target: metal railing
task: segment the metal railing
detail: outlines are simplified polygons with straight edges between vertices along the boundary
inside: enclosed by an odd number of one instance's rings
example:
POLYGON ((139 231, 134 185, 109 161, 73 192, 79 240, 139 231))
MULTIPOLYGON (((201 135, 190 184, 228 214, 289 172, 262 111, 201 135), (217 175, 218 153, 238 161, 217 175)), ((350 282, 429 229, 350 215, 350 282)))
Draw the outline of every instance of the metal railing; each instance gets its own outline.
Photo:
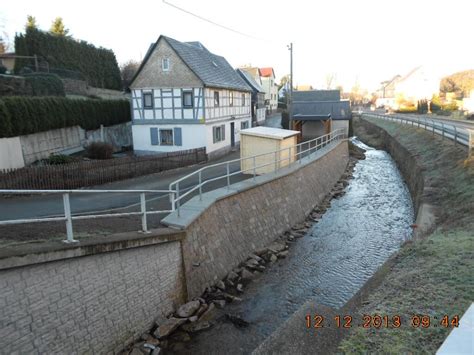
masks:
POLYGON ((452 139, 456 145, 458 143, 469 147, 470 135, 468 129, 460 128, 453 124, 449 124, 442 121, 425 117, 418 117, 399 115, 394 114, 386 115, 374 113, 362 113, 361 117, 374 117, 392 121, 397 121, 420 128, 424 128, 426 130, 439 135, 444 139, 445 138, 452 139))
POLYGON ((172 209, 177 211, 178 217, 180 216, 180 209, 182 200, 197 190, 201 201, 203 193, 203 187, 208 184, 220 180, 225 180, 225 185, 229 188, 231 184, 231 177, 241 175, 247 173, 251 174, 247 179, 253 178, 254 180, 259 173, 256 171, 265 167, 275 173, 285 167, 295 164, 301 163, 306 156, 309 160, 311 154, 332 142, 346 137, 344 129, 338 129, 330 133, 311 140, 307 141, 288 147, 273 151, 232 160, 207 166, 191 173, 169 184, 169 190, 175 192, 171 198, 172 209), (205 179, 203 179, 203 175, 219 168, 225 169, 222 174, 205 179), (250 167, 242 169, 242 163, 250 160, 250 167), (231 169, 231 165, 238 165, 237 169, 231 169), (197 180, 194 186, 192 180, 197 180), (187 186, 183 188, 187 181, 187 186))
POLYGON ((4 220, 0 221, 0 225, 6 225, 30 223, 44 222, 65 221, 67 238, 64 242, 72 243, 78 241, 74 239, 72 220, 78 220, 119 217, 141 215, 142 233, 148 233, 147 219, 147 215, 174 212, 173 205, 170 210, 147 211, 146 204, 146 193, 162 193, 169 194, 173 200, 175 191, 169 190, 0 190, 0 195, 16 195, 21 194, 25 195, 40 194, 61 194, 63 198, 63 202, 64 216, 56 217, 45 217, 21 219, 9 220, 4 220), (139 194, 140 198, 140 212, 134 212, 110 213, 98 214, 73 215, 71 212, 70 194, 90 194, 92 193, 122 193, 139 194))

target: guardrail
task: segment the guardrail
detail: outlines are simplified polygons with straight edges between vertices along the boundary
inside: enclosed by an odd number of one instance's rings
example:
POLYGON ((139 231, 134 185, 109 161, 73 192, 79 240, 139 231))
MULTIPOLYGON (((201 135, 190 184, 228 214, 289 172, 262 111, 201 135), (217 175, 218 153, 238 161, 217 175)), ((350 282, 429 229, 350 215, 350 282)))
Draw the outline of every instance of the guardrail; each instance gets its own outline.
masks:
POLYGON ((362 113, 361 116, 380 118, 391 121, 400 121, 400 123, 410 124, 419 128, 422 128, 435 134, 441 135, 443 139, 445 138, 452 139, 456 145, 458 143, 470 147, 471 133, 466 129, 459 128, 452 124, 448 124, 438 120, 425 117, 416 118, 411 116, 393 115, 395 114, 385 115, 374 113, 362 113))
POLYGON ((62 194, 63 200, 64 216, 60 217, 52 217, 34 218, 10 220, 6 220, 0 221, 0 225, 6 225, 30 223, 42 222, 65 221, 66 225, 67 239, 63 241, 68 243, 79 242, 74 239, 72 220, 78 220, 104 218, 119 217, 126 216, 141 215, 142 232, 148 233, 147 220, 147 215, 174 212, 174 204, 170 210, 152 211, 147 211, 146 206, 146 193, 161 193, 170 194, 172 200, 175 191, 169 190, 0 190, 0 195, 16 195, 21 194, 25 195, 40 194, 62 194), (71 215, 70 194, 90 194, 92 193, 136 193, 140 195, 140 212, 127 212, 119 213, 97 214, 89 214, 77 216, 71 215))
POLYGON ((289 147, 274 151, 228 161, 207 166, 185 176, 169 184, 169 191, 176 191, 171 195, 171 201, 172 209, 177 211, 178 217, 180 216, 180 211, 181 201, 192 193, 198 190, 200 200, 202 200, 203 188, 205 185, 218 180, 226 180, 226 185, 228 189, 231 184, 231 177, 250 172, 251 178, 255 179, 257 174, 257 169, 272 166, 274 173, 283 168, 295 164, 301 163, 305 155, 309 158, 312 153, 332 142, 346 137, 343 129, 339 129, 320 137, 294 145, 289 147), (211 170, 219 169, 220 168, 225 168, 224 172, 220 175, 204 180, 203 175, 211 170), (192 179, 197 179, 197 183, 183 189, 182 186, 187 181, 191 183, 192 179), (251 160, 251 167, 242 170, 242 162, 251 160), (231 165, 238 165, 238 168, 231 171, 231 165), (257 160, 265 162, 258 165, 257 160), (187 190, 184 194, 182 190, 187 190))

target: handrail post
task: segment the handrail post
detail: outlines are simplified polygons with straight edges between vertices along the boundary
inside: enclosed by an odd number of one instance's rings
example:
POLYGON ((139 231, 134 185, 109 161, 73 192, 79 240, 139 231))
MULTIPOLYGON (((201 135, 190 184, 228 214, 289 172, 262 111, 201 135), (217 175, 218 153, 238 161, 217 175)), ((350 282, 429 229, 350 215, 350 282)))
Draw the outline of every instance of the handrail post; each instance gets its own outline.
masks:
POLYGON ((144 233, 148 233, 147 224, 146 204, 146 197, 144 192, 140 193, 140 203, 142 218, 142 232, 144 233))
POLYGON ((199 177, 199 200, 202 201, 202 171, 200 170, 198 175, 199 177))
POLYGON ((63 193, 63 198, 64 212, 66 220, 66 227, 67 239, 63 242, 69 243, 78 242, 78 240, 75 240, 73 234, 72 220, 70 204, 69 193, 63 193))
POLYGON ((179 180, 176 184, 176 195, 175 204, 176 202, 177 214, 179 218, 180 216, 180 197, 179 184, 179 180))
POLYGON ((444 141, 445 133, 444 124, 445 123, 441 122, 442 128, 442 138, 444 141))
POLYGON ((456 126, 453 125, 454 129, 454 143, 456 146, 457 142, 457 131, 456 126))
POLYGON ((230 186, 230 168, 229 163, 228 161, 226 165, 227 179, 227 187, 229 190, 230 186))
POLYGON ((434 120, 432 120, 433 130, 433 137, 435 134, 435 124, 434 120))

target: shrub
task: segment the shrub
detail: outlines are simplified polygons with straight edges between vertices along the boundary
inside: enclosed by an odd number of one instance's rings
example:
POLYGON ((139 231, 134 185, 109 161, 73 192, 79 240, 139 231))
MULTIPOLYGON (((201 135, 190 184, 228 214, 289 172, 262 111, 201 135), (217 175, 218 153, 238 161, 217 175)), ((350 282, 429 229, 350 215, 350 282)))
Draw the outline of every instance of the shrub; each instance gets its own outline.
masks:
POLYGON ((12 96, 0 98, 0 118, 3 120, 0 123, 0 137, 7 137, 30 134, 33 133, 78 125, 87 130, 97 129, 102 125, 107 126, 130 121, 130 105, 128 100, 92 100, 72 99, 60 97, 26 97, 12 96))
POLYGON ((31 85, 33 96, 65 96, 65 92, 64 87, 62 80, 58 76, 54 74, 44 73, 34 73, 30 74, 26 74, 25 77, 27 84, 31 85))
MULTIPOLYGON (((45 59, 49 64, 50 70, 55 72, 60 76, 77 78, 78 72, 91 86, 119 90, 121 89, 121 81, 120 72, 114 52, 104 48, 98 48, 87 42, 78 40, 65 36, 59 36, 35 29, 28 29, 25 34, 20 34, 15 37, 15 46, 16 54, 22 56, 30 56, 37 55, 39 60, 45 59)), ((19 58, 15 62, 15 73, 19 73, 23 68, 32 65, 31 60, 27 59, 19 58)))
POLYGON ((4 66, 0 64, 0 74, 5 74, 7 72, 7 68, 4 66))
POLYGON ((61 154, 53 155, 52 153, 47 160, 47 164, 52 165, 58 165, 70 163, 72 160, 73 162, 73 158, 69 156, 61 154))
POLYGON ((109 144, 102 142, 93 142, 86 148, 87 150, 87 156, 91 159, 110 159, 112 158, 113 150, 113 146, 109 144))
POLYGON ((417 113, 417 108, 413 106, 414 107, 401 107, 397 110, 394 112, 399 113, 417 113))

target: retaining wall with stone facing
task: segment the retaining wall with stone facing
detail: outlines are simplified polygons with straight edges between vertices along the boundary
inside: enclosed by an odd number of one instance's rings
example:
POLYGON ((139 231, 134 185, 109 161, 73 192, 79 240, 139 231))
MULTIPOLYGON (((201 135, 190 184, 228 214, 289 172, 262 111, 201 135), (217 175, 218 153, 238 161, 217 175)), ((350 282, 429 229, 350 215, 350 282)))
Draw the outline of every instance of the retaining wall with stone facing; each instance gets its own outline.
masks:
POLYGON ((188 203, 191 213, 201 209, 197 214, 186 221, 186 204, 182 206, 182 218, 177 218, 176 213, 164 219, 163 223, 176 227, 186 228, 186 238, 182 241, 188 299, 199 296, 207 287, 224 278, 236 265, 245 260, 250 253, 267 245, 292 225, 303 220, 314 207, 319 204, 345 171, 349 158, 347 141, 333 143, 317 152, 319 156, 283 171, 276 176, 272 173, 259 176, 255 185, 251 180, 232 185, 233 190, 221 189, 221 197, 219 190, 212 193, 217 197, 215 202, 207 203, 205 193, 203 197, 203 202, 200 207, 196 198, 188 203), (266 180, 258 183, 259 179, 266 180))
MULTIPOLYGON (((292 225, 302 220, 324 197, 344 172, 348 161, 348 149, 346 141, 332 143, 301 164, 286 168, 278 172, 257 177, 255 181, 246 181, 232 185, 232 189, 222 189, 204 194, 202 209, 184 231, 165 229, 153 231, 151 235, 129 234, 81 240, 80 244, 67 245, 56 243, 0 249, 0 350, 6 353, 101 353, 118 352, 138 337, 187 300, 200 295, 204 289, 222 278, 253 251, 267 245, 292 225)), ((184 212, 193 199, 181 207, 184 212)))

